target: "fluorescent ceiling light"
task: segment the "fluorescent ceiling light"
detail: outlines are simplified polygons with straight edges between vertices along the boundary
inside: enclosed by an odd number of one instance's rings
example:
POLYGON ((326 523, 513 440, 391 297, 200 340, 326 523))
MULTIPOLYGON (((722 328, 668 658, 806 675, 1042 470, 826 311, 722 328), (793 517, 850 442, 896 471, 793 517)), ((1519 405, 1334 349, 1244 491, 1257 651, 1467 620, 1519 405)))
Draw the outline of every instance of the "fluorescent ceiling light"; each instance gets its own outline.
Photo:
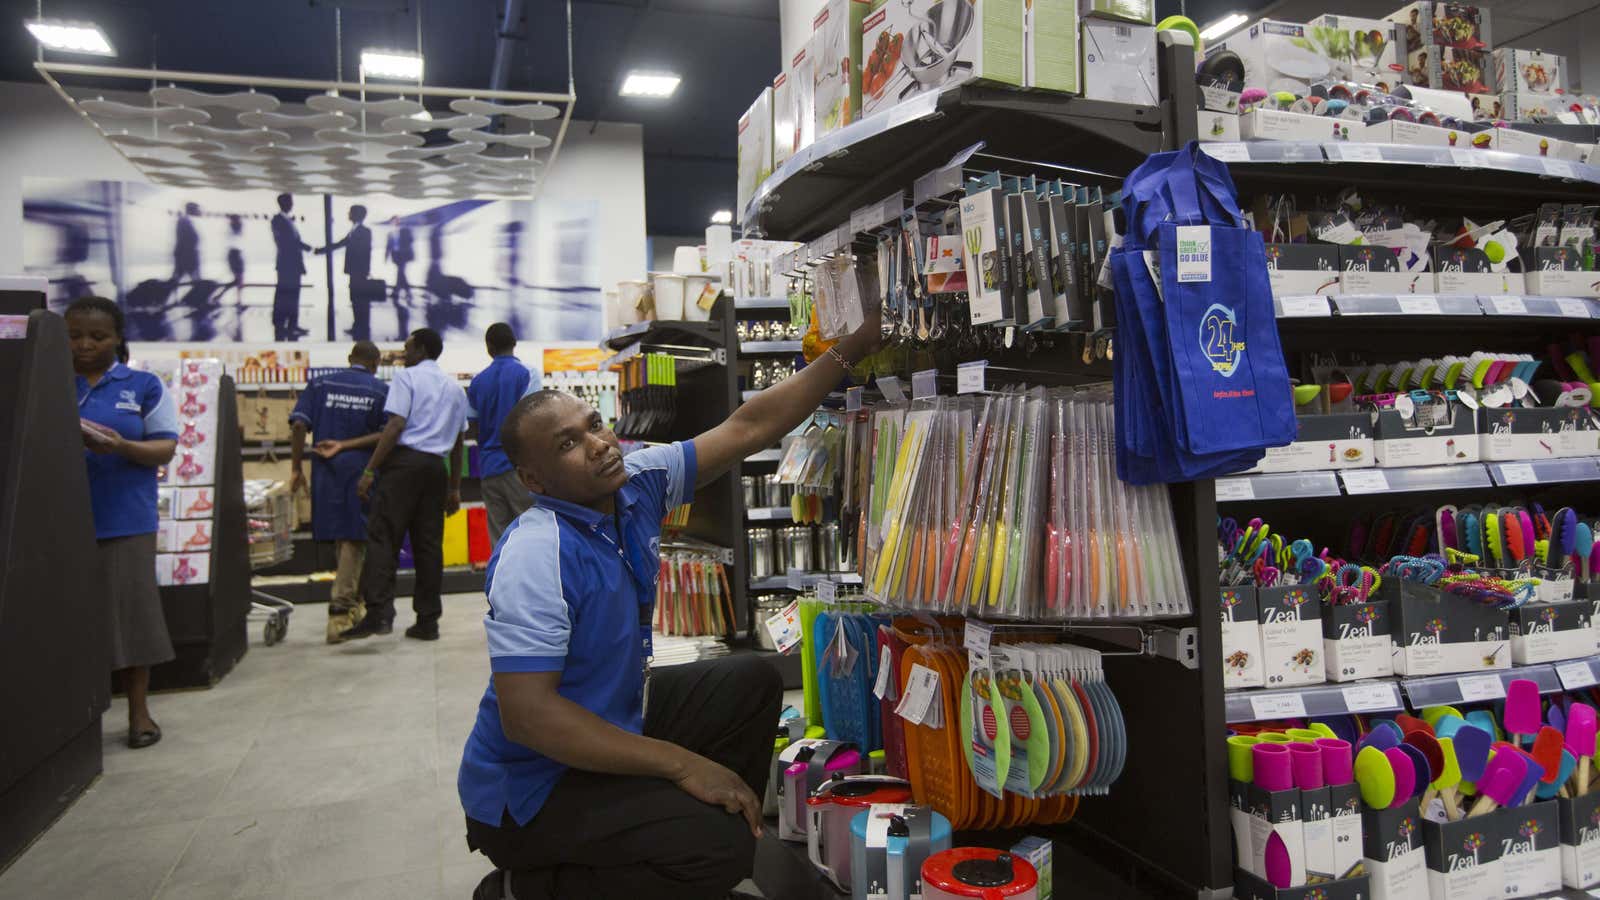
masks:
POLYGON ((423 57, 417 54, 403 51, 391 50, 365 49, 361 55, 361 68, 366 77, 373 78, 412 81, 421 81, 423 74, 423 57))
POLYGON ((1232 12, 1208 25, 1199 33, 1202 40, 1212 40, 1230 33, 1249 19, 1247 15, 1237 12, 1232 12))
POLYGON ((72 22, 48 19, 37 19, 25 21, 25 26, 45 49, 64 52, 105 56, 114 56, 115 52, 104 33, 96 24, 85 22, 72 22))
POLYGON ((635 71, 627 75, 620 90, 620 96, 633 97, 666 98, 671 96, 677 88, 681 80, 680 76, 670 73, 651 73, 635 71))
POLYGON ((731 211, 727 210, 720 210, 713 213, 710 220, 712 224, 731 224, 733 219, 733 215, 731 211))

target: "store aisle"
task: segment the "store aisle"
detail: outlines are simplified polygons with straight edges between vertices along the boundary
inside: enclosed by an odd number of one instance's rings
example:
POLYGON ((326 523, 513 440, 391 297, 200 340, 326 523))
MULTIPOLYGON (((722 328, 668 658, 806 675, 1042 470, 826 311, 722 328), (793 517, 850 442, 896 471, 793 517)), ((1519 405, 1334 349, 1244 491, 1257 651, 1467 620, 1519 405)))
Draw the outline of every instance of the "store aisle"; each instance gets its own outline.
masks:
MULTIPOLYGON (((438 643, 424 643, 395 636, 331 647, 323 643, 324 606, 298 608, 284 644, 262 647, 257 624, 247 658, 214 690, 157 695, 151 706, 166 735, 155 748, 133 751, 124 746, 126 707, 118 700, 106 714, 104 773, 53 828, 0 877, 0 898, 219 900, 226 898, 466 898, 490 865, 465 847, 455 780, 460 753, 488 675, 481 622, 482 594, 447 596, 438 643)), ((409 624, 408 602, 401 601, 400 627, 409 624)))

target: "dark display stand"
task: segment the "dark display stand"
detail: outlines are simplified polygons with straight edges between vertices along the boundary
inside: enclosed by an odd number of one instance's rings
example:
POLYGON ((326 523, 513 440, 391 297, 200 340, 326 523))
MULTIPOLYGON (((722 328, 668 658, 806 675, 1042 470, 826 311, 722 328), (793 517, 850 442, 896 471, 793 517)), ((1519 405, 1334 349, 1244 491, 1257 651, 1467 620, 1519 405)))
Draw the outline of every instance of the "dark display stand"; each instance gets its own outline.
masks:
POLYGON ((216 505, 209 582, 202 584, 165 586, 160 589, 168 629, 177 658, 152 669, 151 689, 210 687, 222 679, 244 655, 248 646, 247 617, 251 607, 249 554, 238 419, 233 378, 223 375, 219 383, 215 499, 216 505))
MULTIPOLYGON (((96 552, 86 468, 83 463, 66 326, 59 316, 40 310, 29 314, 26 340, 0 340, 0 384, 9 385, 0 404, 0 707, 7 717, 0 733, 0 869, 8 864, 76 799, 101 771, 101 714, 108 706, 109 637, 91 566, 96 552)), ((30 305, 20 292, 0 293, 5 309, 42 308, 42 293, 30 305)))

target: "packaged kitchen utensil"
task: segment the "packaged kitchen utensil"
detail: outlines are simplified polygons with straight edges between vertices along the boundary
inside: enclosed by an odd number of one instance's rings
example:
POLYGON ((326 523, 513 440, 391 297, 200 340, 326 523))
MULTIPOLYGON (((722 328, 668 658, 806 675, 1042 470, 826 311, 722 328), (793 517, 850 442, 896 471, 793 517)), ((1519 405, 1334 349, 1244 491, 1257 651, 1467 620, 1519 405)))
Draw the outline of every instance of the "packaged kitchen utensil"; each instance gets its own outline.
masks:
POLYGON ((858 813, 876 805, 909 803, 911 798, 910 785, 902 778, 878 775, 857 775, 832 779, 821 786, 806 800, 810 819, 807 832, 808 853, 812 863, 842 891, 852 892, 854 880, 851 823, 858 813))

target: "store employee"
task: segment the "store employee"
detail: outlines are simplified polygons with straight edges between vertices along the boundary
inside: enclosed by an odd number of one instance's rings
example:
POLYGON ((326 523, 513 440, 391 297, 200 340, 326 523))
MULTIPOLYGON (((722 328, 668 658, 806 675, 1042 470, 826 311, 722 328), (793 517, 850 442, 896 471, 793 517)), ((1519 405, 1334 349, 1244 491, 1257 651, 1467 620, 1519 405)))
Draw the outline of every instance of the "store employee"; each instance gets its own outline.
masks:
POLYGON ((469 416, 475 430, 468 432, 478 440, 480 452, 480 479, 491 545, 496 544, 509 524, 529 508, 533 500, 516 474, 504 451, 500 433, 501 425, 518 399, 540 388, 539 377, 515 356, 516 338, 509 324, 498 322, 491 325, 485 333, 486 349, 491 358, 490 365, 473 378, 468 388, 469 416))
POLYGON ((487 584, 490 609, 485 621, 492 676, 464 751, 457 785, 465 811, 468 843, 499 867, 479 884, 474 898, 696 900, 722 897, 750 873, 782 688, 774 669, 751 656, 665 667, 646 680, 662 516, 749 454, 770 446, 805 419, 844 375, 878 340, 879 319, 873 314, 863 326, 799 373, 744 404, 728 420, 692 440, 621 455, 617 438, 591 406, 570 395, 545 389, 520 400, 501 427, 505 449, 535 504, 506 531, 490 562, 487 584))
POLYGON ((383 412, 388 386, 374 375, 381 357, 377 346, 369 341, 358 341, 348 357, 349 368, 320 375, 310 381, 292 411, 291 488, 299 491, 305 483, 302 461, 307 430, 315 437, 312 486, 312 539, 336 542, 337 566, 328 608, 327 643, 342 642, 341 633, 359 622, 365 610, 357 587, 366 551, 367 517, 363 502, 356 492, 358 480, 368 465, 386 419, 383 412))

